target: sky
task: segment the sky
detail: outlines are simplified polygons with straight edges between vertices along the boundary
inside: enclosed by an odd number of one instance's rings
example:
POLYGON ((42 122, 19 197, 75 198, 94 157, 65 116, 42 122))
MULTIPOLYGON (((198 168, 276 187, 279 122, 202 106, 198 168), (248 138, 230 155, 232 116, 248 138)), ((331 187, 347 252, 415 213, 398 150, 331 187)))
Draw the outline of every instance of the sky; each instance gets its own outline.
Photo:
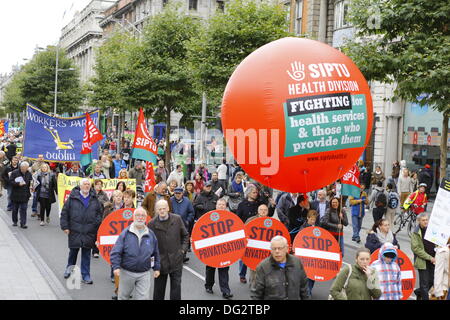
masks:
POLYGON ((23 59, 31 59, 37 46, 45 48, 48 45, 55 45, 61 34, 61 29, 71 21, 76 11, 80 11, 92 1, 90 0, 0 0, 0 10, 1 14, 0 25, 0 74, 10 73, 15 64, 24 65, 27 61, 23 59))

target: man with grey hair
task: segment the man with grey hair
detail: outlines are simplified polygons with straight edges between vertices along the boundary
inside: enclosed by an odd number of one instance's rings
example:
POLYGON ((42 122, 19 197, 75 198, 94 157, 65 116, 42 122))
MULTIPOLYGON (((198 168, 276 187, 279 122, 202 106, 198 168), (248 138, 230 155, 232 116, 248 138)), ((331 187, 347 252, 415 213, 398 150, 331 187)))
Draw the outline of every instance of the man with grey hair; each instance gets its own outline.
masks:
POLYGON ((62 209, 60 220, 60 227, 68 237, 69 256, 64 278, 69 278, 73 268, 76 264, 78 253, 81 248, 81 266, 82 282, 88 284, 92 284, 93 282, 90 276, 90 256, 91 250, 95 247, 95 243, 97 235, 97 231, 102 221, 103 210, 103 206, 98 199, 95 191, 91 187, 90 178, 82 178, 79 185, 73 188, 62 209))
POLYGON ((155 278, 153 300, 164 300, 167 280, 170 276, 170 300, 181 300, 181 282, 184 256, 188 249, 189 243, 189 236, 182 218, 178 215, 169 212, 169 206, 168 201, 161 199, 156 202, 155 209, 155 215, 148 225, 149 229, 153 231, 158 241, 158 246, 160 257, 160 276, 155 278))
POLYGON ((122 232, 115 243, 110 255, 112 268, 116 277, 120 277, 118 295, 118 300, 128 300, 133 292, 136 300, 149 300, 149 295, 151 283, 150 269, 153 268, 155 278, 160 277, 160 259, 157 239, 154 233, 145 225, 147 217, 147 212, 144 208, 140 207, 134 211, 133 218, 133 223, 122 232), (154 258, 154 264, 150 261, 154 258))
POLYGON ((434 282, 435 258, 435 245, 424 238, 428 226, 429 216, 426 212, 423 212, 417 216, 417 220, 418 224, 411 234, 411 248, 414 255, 414 267, 418 270, 419 276, 419 288, 414 291, 418 299, 429 300, 428 292, 434 282))
POLYGON ((330 206, 329 200, 328 202, 326 198, 327 197, 326 192, 324 189, 322 189, 318 191, 317 195, 317 199, 311 202, 311 209, 317 211, 319 214, 319 223, 325 215, 330 206))
POLYGON ((254 286, 251 289, 251 298, 257 300, 307 300, 310 298, 307 292, 307 278, 301 261, 296 257, 288 253, 288 241, 283 236, 275 236, 271 241, 271 255, 259 263, 256 269, 256 277, 254 286))
POLYGON ((27 213, 27 209, 28 201, 31 195, 30 191, 32 179, 32 174, 28 171, 29 167, 29 163, 25 161, 19 164, 19 168, 11 172, 9 179, 9 183, 12 187, 11 194, 11 200, 13 205, 12 216, 13 226, 17 226, 18 218, 18 213, 20 209, 20 227, 26 230, 27 213))

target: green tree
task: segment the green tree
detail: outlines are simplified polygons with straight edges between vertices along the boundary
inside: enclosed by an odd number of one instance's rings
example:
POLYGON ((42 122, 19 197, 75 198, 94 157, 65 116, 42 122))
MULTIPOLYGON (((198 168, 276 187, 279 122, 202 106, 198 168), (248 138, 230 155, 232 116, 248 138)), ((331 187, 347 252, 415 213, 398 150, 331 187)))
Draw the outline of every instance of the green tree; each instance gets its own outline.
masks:
MULTIPOLYGON (((23 66, 6 88, 6 98, 4 104, 8 110, 16 112, 24 110, 27 102, 31 103, 46 112, 53 112, 54 102, 56 56, 55 47, 48 47, 47 50, 37 53, 30 62, 23 66)), ((58 72, 58 97, 57 112, 60 114, 65 112, 72 113, 77 112, 84 98, 84 93, 79 81, 79 72, 75 69, 75 71, 58 72)), ((59 69, 64 69, 75 68, 71 59, 66 56, 64 50, 60 49, 59 58, 59 69)))
POLYGON ((139 42, 135 37, 125 32, 114 32, 103 44, 98 50, 96 56, 96 63, 94 68, 96 72, 95 77, 91 80, 90 87, 89 104, 105 110, 111 107, 122 111, 129 110, 131 111, 137 109, 137 106, 130 105, 126 93, 129 92, 128 85, 132 82, 136 67, 135 62, 131 59, 134 53, 138 48, 139 42))
MULTIPOLYGON (((189 43, 189 58, 191 69, 199 91, 206 92, 210 103, 214 106, 220 106, 225 87, 232 73, 242 60, 258 48, 270 42, 290 35, 287 31, 289 26, 283 6, 270 1, 266 2, 251 0, 233 0, 226 4, 226 10, 215 14, 207 23, 206 28, 202 29, 189 43)), ((218 110, 210 110, 215 115, 218 110)))
POLYGON ((186 43, 199 31, 200 25, 198 19, 185 13, 174 6, 169 5, 159 14, 154 16, 144 28, 139 50, 136 50, 132 56, 134 63, 133 81, 129 83, 127 95, 130 104, 145 107, 146 115, 158 122, 163 120, 166 124, 166 165, 168 166, 171 158, 170 149, 170 115, 171 111, 179 112, 183 114, 190 114, 198 112, 200 99, 194 87, 190 72, 186 65, 187 55, 186 43))
POLYGON ((343 51, 352 58, 368 80, 375 80, 388 83, 396 82, 395 97, 425 105, 431 106, 443 114, 443 120, 441 142, 440 175, 441 179, 446 176, 447 156, 448 124, 450 112, 450 88, 448 84, 450 73, 450 29, 448 17, 450 16, 450 2, 446 0, 352 0, 349 18, 357 30, 357 38, 347 43, 343 51))

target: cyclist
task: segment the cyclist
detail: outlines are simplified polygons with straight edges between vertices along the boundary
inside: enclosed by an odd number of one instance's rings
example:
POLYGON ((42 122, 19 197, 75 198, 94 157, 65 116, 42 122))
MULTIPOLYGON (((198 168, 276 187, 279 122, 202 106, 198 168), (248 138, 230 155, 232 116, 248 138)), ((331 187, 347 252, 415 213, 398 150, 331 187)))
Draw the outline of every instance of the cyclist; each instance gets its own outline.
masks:
POLYGON ((421 183, 419 186, 418 190, 417 190, 411 194, 409 196, 403 205, 404 209, 407 210, 411 207, 411 211, 412 211, 417 215, 425 211, 425 208, 428 200, 427 196, 425 192, 427 187, 427 183, 421 183))

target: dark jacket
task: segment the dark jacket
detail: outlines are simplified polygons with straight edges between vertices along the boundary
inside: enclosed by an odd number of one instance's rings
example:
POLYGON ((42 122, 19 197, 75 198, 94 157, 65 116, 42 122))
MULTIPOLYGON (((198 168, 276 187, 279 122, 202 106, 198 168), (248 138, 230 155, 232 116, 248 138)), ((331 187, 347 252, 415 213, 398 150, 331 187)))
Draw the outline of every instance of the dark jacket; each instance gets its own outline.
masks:
MULTIPOLYGON (((254 201, 249 201, 248 199, 244 199, 238 206, 237 212, 236 213, 241 219, 244 223, 251 217, 256 215, 258 211, 258 207, 264 203, 258 200, 254 201)), ((269 212, 268 216, 271 217, 273 216, 275 209, 274 207, 269 207, 269 212)))
POLYGON ((226 193, 227 189, 224 182, 218 180, 216 181, 211 180, 212 186, 212 190, 214 193, 221 188, 222 188, 222 190, 219 196, 219 198, 223 197, 226 193))
POLYGON ((87 209, 81 200, 80 187, 78 186, 73 188, 61 211, 60 225, 62 230, 70 230, 68 240, 69 248, 93 248, 95 245, 97 231, 102 220, 103 208, 94 191, 90 190, 90 197, 87 209))
POLYGON ((13 167, 11 163, 10 164, 6 166, 5 170, 4 170, 2 175, 2 179, 4 183, 5 188, 7 188, 9 185, 9 173, 17 169, 19 169, 19 167, 18 165, 14 167, 13 167))
POLYGON ((343 213, 343 218, 341 222, 338 214, 336 210, 330 208, 325 215, 321 223, 322 228, 323 228, 329 231, 335 236, 337 236, 336 233, 342 233, 344 229, 338 229, 338 224, 342 224, 344 226, 348 226, 348 220, 347 215, 345 209, 341 209, 343 213))
POLYGON ((429 191, 431 189, 434 177, 433 171, 431 169, 427 168, 421 168, 418 174, 418 178, 419 184, 422 183, 426 183, 427 185, 427 191, 429 191))
POLYGON ((218 196, 211 191, 210 193, 205 193, 207 192, 203 191, 199 194, 198 194, 193 204, 195 212, 195 219, 197 220, 204 214, 208 212, 216 209, 216 205, 218 198, 219 200, 218 196))
POLYGON ((120 269, 124 269, 131 272, 136 272, 136 273, 149 271, 151 268, 151 258, 154 257, 154 263, 153 270, 160 270, 160 262, 158 246, 158 242, 154 233, 149 228, 148 233, 143 235, 140 244, 137 235, 130 231, 130 226, 125 229, 122 232, 115 243, 110 255, 111 266, 113 270, 120 269))
POLYGON ((0 160, 0 181, 5 187, 6 185, 3 175, 5 171, 9 164, 9 160, 5 157, 4 156, 3 160, 0 160))
POLYGON ((7 158, 11 161, 13 157, 17 154, 17 145, 14 143, 10 143, 6 148, 6 154, 7 158))
MULTIPOLYGON (((313 210, 318 211, 316 212, 320 215, 320 202, 319 200, 315 200, 310 203, 310 209, 313 210)), ((326 201, 326 204, 325 213, 322 217, 321 215, 320 218, 322 218, 326 213, 329 209, 330 207, 330 202, 328 201, 326 201)), ((320 220, 319 218, 317 219, 320 220)), ((319 222, 321 221, 317 221, 319 222)))
MULTIPOLYGON (((57 183, 55 175, 56 174, 50 173, 49 182, 49 189, 48 191, 49 195, 49 199, 51 203, 55 203, 56 202, 56 198, 55 194, 57 194, 57 183)), ((41 195, 42 177, 40 174, 37 176, 37 180, 39 183, 35 190, 37 199, 38 199, 42 196, 41 195)))
POLYGON ((284 193, 280 198, 277 204, 277 213, 280 220, 286 227, 290 227, 289 226, 288 212, 290 208, 296 205, 293 200, 291 194, 292 193, 284 193))
POLYGON ((274 259, 270 256, 259 263, 256 269, 256 275, 255 284, 251 291, 251 298, 257 300, 308 300, 309 298, 307 291, 307 277, 300 259, 292 255, 288 254, 285 268, 283 270, 274 259))
MULTIPOLYGON (((382 246, 382 244, 378 238, 376 233, 372 231, 373 232, 369 233, 366 239, 365 247, 369 249, 371 254, 382 246)), ((394 239, 392 244, 396 246, 400 249, 400 247, 395 235, 394 233, 393 238, 394 239)))
POLYGON ((179 215, 169 213, 168 221, 165 222, 160 220, 158 216, 151 220, 148 226, 154 233, 158 241, 158 245, 160 257, 161 269, 161 274, 168 274, 181 269, 183 266, 183 258, 189 247, 189 235, 183 221, 179 215))
POLYGON ((27 203, 31 195, 30 187, 32 180, 32 176, 30 172, 26 171, 24 175, 19 169, 13 170, 9 179, 9 183, 12 187, 11 194, 11 201, 19 203, 27 203), (14 180, 19 177, 22 177, 26 184, 26 185, 21 186, 14 180))
POLYGON ((179 203, 175 197, 171 197, 170 200, 172 204, 173 212, 174 213, 179 215, 182 219, 184 223, 186 228, 187 228, 194 219, 195 214, 194 209, 192 204, 187 197, 183 197, 182 201, 180 202, 179 203))

